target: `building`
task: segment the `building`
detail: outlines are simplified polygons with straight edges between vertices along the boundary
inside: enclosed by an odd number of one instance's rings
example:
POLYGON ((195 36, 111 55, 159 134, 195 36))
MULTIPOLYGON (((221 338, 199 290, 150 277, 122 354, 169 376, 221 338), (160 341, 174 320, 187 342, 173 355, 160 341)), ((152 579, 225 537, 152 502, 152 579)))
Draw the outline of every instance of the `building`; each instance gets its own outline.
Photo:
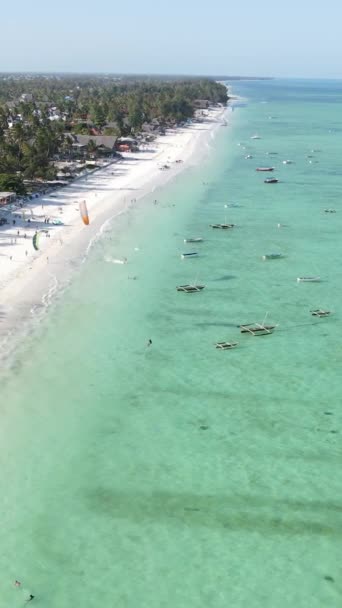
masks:
POLYGON ((138 143, 136 139, 129 137, 119 137, 121 138, 117 138, 116 145, 116 149, 121 152, 136 151, 138 150, 138 143))
POLYGON ((3 206, 10 203, 14 202, 16 198, 16 194, 13 192, 0 192, 0 206, 3 206))
POLYGON ((196 109, 208 109, 210 105, 210 102, 207 100, 199 99, 195 99, 197 100, 194 100, 193 104, 196 109))
POLYGON ((90 141, 94 142, 97 148, 103 148, 110 151, 114 151, 117 138, 116 136, 94 135, 80 135, 70 134, 74 141, 75 147, 80 147, 87 146, 90 141))
POLYGON ((21 95, 21 101, 26 102, 32 102, 33 98, 33 95, 30 93, 25 93, 21 95))

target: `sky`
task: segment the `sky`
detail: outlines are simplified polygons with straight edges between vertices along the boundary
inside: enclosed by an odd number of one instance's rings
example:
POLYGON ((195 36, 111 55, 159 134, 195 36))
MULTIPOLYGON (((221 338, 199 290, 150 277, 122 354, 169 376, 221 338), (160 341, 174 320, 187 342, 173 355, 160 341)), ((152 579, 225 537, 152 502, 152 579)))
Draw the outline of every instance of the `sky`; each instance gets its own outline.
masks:
POLYGON ((61 0, 57 2, 17 0, 13 3, 4 2, 1 9, 0 71, 145 73, 199 75, 232 75, 319 78, 342 78, 342 0, 336 0, 204 0, 92 0, 61 0))

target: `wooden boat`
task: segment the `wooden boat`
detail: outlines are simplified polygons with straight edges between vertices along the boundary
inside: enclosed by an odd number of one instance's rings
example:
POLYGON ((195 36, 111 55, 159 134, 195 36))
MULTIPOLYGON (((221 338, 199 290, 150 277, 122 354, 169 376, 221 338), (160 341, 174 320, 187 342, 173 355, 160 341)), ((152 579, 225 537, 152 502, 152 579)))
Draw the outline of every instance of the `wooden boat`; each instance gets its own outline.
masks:
POLYGON ((266 254, 262 256, 262 260, 280 259, 284 257, 284 255, 280 253, 269 253, 271 254, 266 254))
POLYGON ((277 183, 280 181, 276 178, 268 178, 264 180, 264 183, 269 184, 277 183))
POLYGON ((255 336, 266 335, 273 333, 274 329, 275 329, 276 325, 269 325, 261 324, 255 323, 257 324, 250 324, 240 325, 240 329, 241 333, 250 333, 250 334, 255 336))
POLYGON ((180 292, 193 293, 198 292, 204 289, 206 287, 203 285, 193 285, 189 284, 187 285, 181 285, 176 287, 176 290, 180 292))
POLYGON ((182 259, 190 258, 195 257, 199 256, 198 255, 198 252, 190 252, 188 253, 182 253, 181 255, 182 259))
POLYGON ((235 348, 238 344, 239 343, 227 342, 219 342, 215 344, 215 347, 218 349, 226 350, 235 348))
POLYGON ((267 335, 272 334, 277 325, 273 324, 265 324, 266 319, 268 315, 267 312, 261 324, 257 323, 245 324, 240 325, 240 333, 248 333, 254 336, 267 335))
POLYGON ((201 237, 191 237, 193 238, 184 239, 184 243, 194 243, 203 242, 204 239, 201 237))
POLYGON ((260 172, 273 172, 275 168, 273 167, 259 167, 255 169, 257 170, 255 171, 260 172))
POLYGON ((297 278, 297 282, 320 282, 321 280, 322 279, 318 276, 308 276, 304 277, 299 277, 297 278))
POLYGON ((316 309, 318 310, 312 310, 311 312, 312 316, 325 317, 329 316, 331 313, 332 315, 331 311, 329 311, 321 309, 316 309))
POLYGON ((234 227, 236 225, 232 224, 223 223, 221 224, 211 224, 210 226, 215 229, 222 229, 224 230, 229 229, 234 227))

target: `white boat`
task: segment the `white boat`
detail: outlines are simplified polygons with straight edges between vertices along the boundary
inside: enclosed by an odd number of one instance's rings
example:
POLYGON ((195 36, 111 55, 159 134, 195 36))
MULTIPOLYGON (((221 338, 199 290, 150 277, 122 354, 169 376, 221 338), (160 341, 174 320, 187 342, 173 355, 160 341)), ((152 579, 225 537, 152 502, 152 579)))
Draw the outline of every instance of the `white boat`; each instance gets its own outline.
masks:
POLYGON ((251 137, 252 140, 257 140, 262 138, 258 135, 256 134, 252 136, 251 137))
POLYGON ((110 256, 106 256, 104 259, 106 262, 114 264, 127 264, 127 258, 113 258, 110 256))
POLYGON ((204 239, 201 237, 191 237, 193 238, 184 239, 184 243, 194 243, 203 242, 204 239))
POLYGON ((284 257, 284 255, 280 253, 269 253, 271 254, 266 254, 262 256, 262 259, 265 260, 280 259, 284 257))
POLYGON ((190 258, 195 257, 199 256, 198 255, 198 252, 190 252, 188 253, 182 253, 181 255, 182 259, 190 258))
POLYGON ((293 164, 293 161, 291 160, 285 160, 281 162, 283 162, 283 164, 293 164))
POLYGON ((246 157, 245 155, 245 159, 251 159, 254 157, 250 154, 249 153, 246 157))
POLYGON ((318 276, 307 276, 303 277, 299 277, 297 278, 297 282, 320 282, 321 280, 322 279, 318 276))

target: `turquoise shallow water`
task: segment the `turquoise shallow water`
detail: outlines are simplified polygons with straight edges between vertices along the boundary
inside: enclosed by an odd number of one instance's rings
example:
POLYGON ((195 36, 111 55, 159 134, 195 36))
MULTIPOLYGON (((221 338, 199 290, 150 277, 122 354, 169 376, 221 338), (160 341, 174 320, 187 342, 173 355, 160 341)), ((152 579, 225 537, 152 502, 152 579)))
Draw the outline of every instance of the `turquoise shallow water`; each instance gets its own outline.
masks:
POLYGON ((272 81, 260 83, 241 83, 235 92, 248 98, 248 106, 235 109, 231 128, 222 128, 212 145, 210 158, 118 219, 96 244, 75 280, 34 335, 28 338, 11 369, 3 374, 1 394, 1 550, 0 559, 1 605, 21 606, 30 591, 41 605, 61 608, 73 606, 174 607, 305 607, 341 606, 340 564, 342 491, 341 480, 341 252, 342 207, 339 199, 342 175, 340 110, 342 83, 272 81), (238 323, 261 321, 265 314, 280 325, 272 336, 254 338, 239 334, 238 323), (199 235, 207 239, 197 247, 200 258, 181 261, 185 237, 199 235), (274 164, 281 183, 267 186, 255 166, 274 164), (175 285, 196 280, 205 282, 205 291, 192 295, 176 293, 175 285), (226 339, 240 342, 235 351, 217 352, 213 343, 226 339), (309 309, 323 306, 335 312, 333 317, 316 321, 309 309), (237 224, 231 232, 212 231, 208 224, 227 220, 237 224), (320 274, 322 283, 297 284, 297 276, 320 274), (263 262, 261 255, 277 251, 285 254, 285 259, 263 262), (128 265, 110 264, 103 259, 127 256, 128 265), (23 582, 21 590, 13 587, 15 577, 23 582), (336 208, 337 214, 324 214, 325 207, 336 208), (150 349, 145 348, 148 337, 154 341, 150 349), (295 164, 283 165, 283 159, 292 159, 295 164), (250 140, 257 132, 263 139, 250 140), (223 207, 234 202, 240 207, 223 207))

